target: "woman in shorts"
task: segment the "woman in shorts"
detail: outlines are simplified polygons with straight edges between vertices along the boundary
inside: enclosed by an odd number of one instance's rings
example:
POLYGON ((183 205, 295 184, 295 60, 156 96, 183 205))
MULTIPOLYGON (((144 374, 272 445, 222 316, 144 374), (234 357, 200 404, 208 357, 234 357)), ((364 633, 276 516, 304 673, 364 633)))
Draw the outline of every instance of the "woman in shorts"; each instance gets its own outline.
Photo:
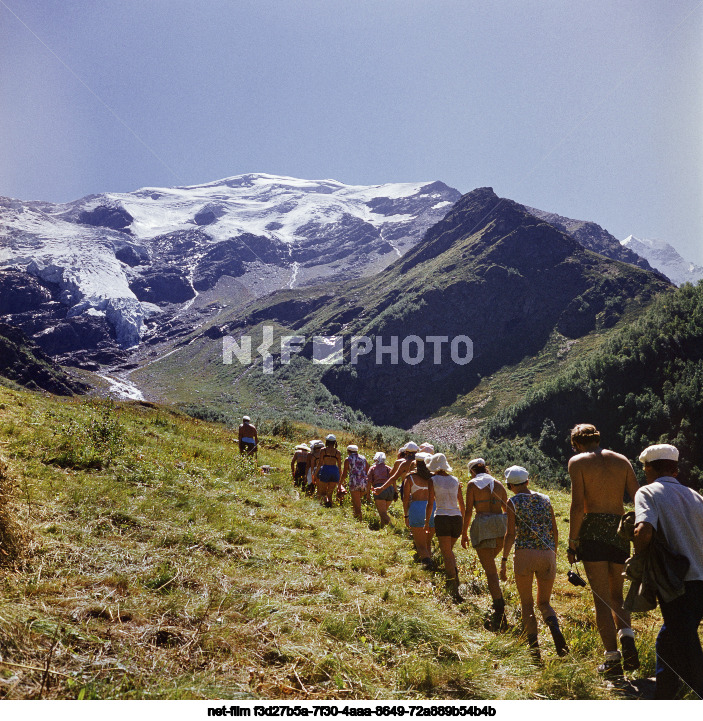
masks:
POLYGON ((326 507, 332 507, 332 503, 333 495, 340 485, 341 471, 341 455, 338 449, 336 437, 330 433, 326 438, 325 446, 320 450, 319 461, 316 472, 318 487, 318 495, 326 507))
POLYGON ((354 517, 362 521, 361 502, 361 496, 367 492, 369 464, 364 456, 359 453, 358 445, 348 445, 347 450, 348 456, 345 460, 340 483, 340 488, 349 477, 349 492, 351 497, 354 517))
POLYGON ((430 521, 434 509, 435 531, 444 561, 447 578, 446 586, 456 602, 463 600, 459 593, 459 581, 455 556, 452 548, 462 533, 464 509, 464 501, 460 481, 451 474, 452 469, 443 453, 436 453, 427 460, 426 465, 432 475, 428 482, 429 489, 425 520, 425 530, 429 533, 430 521))
POLYGON ((507 503, 508 525, 501 564, 500 579, 507 581, 507 561, 510 550, 515 544, 514 563, 515 582, 520 598, 523 629, 535 660, 539 661, 538 631, 532 587, 535 577, 537 584, 537 606, 553 638, 557 654, 563 656, 568 653, 568 647, 560 629, 556 614, 550 602, 556 571, 556 549, 558 541, 558 530, 552 505, 547 495, 531 491, 528 486, 529 474, 524 467, 512 466, 504 472, 508 487, 514 495, 507 503))
POLYGON ((429 490, 429 485, 432 475, 427 468, 426 461, 431 457, 429 453, 422 452, 415 455, 416 465, 416 470, 406 476, 403 493, 403 501, 405 524, 411 531, 416 551, 420 562, 430 571, 433 566, 431 555, 431 541, 434 534, 434 515, 431 516, 429 530, 425 528, 425 522, 429 490))
POLYGON ((495 560, 502 549, 507 526, 507 516, 504 511, 507 503, 507 493, 505 487, 488 473, 484 458, 476 458, 469 461, 468 466, 470 478, 467 486, 465 512, 462 534, 462 546, 468 549, 470 536, 471 546, 475 549, 481 565, 486 576, 488 588, 491 596, 493 611, 484 624, 487 630, 497 631, 506 626, 505 611, 505 603, 500 585, 499 575, 495 560), (471 517, 476 512, 472 523, 471 517))
POLYGON ((369 487, 368 485, 369 496, 373 496, 374 500, 381 522, 381 529, 391 521, 388 512, 391 503, 395 500, 397 493, 395 484, 392 484, 387 487, 378 495, 373 495, 373 489, 383 486, 391 475, 391 469, 386 463, 386 455, 382 452, 377 452, 374 457, 374 463, 370 469, 368 475, 369 487))

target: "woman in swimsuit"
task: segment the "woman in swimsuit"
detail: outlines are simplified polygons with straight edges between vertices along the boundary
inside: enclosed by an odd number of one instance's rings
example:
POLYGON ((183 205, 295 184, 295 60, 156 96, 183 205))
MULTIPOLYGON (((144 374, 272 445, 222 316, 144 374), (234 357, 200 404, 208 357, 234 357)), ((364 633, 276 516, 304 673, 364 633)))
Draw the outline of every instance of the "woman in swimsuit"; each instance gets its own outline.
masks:
POLYGON ((429 530, 425 528, 425 519, 429 494, 429 482, 432 476, 426 465, 426 461, 431 457, 429 453, 422 452, 415 455, 416 465, 416 470, 408 475, 405 480, 403 495, 403 501, 405 524, 411 531, 416 551, 422 564, 430 571, 433 567, 431 552, 431 541, 434 534, 434 516, 430 518, 429 530))
POLYGON ((452 469, 443 453, 438 453, 431 456, 425 464, 432 475, 428 482, 429 489, 425 520, 425 531, 429 532, 431 516, 434 512, 435 530, 444 561, 447 578, 447 587, 456 602, 463 600, 459 593, 459 581, 455 556, 453 550, 454 544, 461 534, 463 525, 464 501, 460 481, 451 474, 452 469))
POLYGON ((467 487, 466 498, 466 513, 464 519, 462 533, 462 546, 468 549, 469 543, 468 531, 472 515, 475 509, 476 515, 470 528, 471 544, 476 552, 487 579, 488 588, 492 599, 493 612, 485 624, 486 629, 497 631, 506 625, 505 614, 505 605, 495 560, 503 548, 504 538, 507 527, 507 516, 505 512, 507 501, 507 493, 505 487, 488 473, 486 462, 481 457, 469 461, 468 468, 471 477, 467 487))
POLYGON ((349 477, 349 491, 351 496, 353 509, 353 516, 359 520, 362 520, 361 503, 361 496, 367 492, 369 464, 364 456, 359 454, 357 445, 349 445, 347 448, 348 456, 345 460, 341 478, 340 487, 343 485, 347 477, 349 477))
MULTIPOLYGON (((386 463, 386 455, 382 452, 377 452, 374 457, 374 463, 369 472, 367 493, 371 494, 373 488, 379 487, 385 484, 386 480, 390 477, 392 470, 386 463)), ((395 498, 397 492, 394 484, 385 489, 380 495, 374 496, 375 504, 380 517, 382 528, 390 522, 390 517, 388 514, 388 508, 395 498)))
POLYGON ((528 486, 528 470, 519 466, 512 466, 505 471, 506 480, 513 495, 507 505, 508 525, 501 567, 501 580, 507 581, 507 560, 512 547, 515 542, 514 565, 515 583, 520 597, 523 626, 534 660, 540 661, 536 619, 532 589, 534 577, 537 582, 537 605, 545 623, 551 632, 558 656, 563 656, 568 653, 568 647, 560 629, 556 614, 550 603, 551 595, 556 573, 556 549, 558 541, 558 530, 553 509, 549 497, 543 494, 531 491, 528 486))
POLYGON ((305 444, 301 444, 297 446, 291 462, 292 477, 294 486, 304 487, 306 478, 306 473, 308 465, 308 455, 311 449, 305 444))
POLYGON ((341 471, 341 455, 337 448, 337 444, 336 437, 331 434, 326 437, 326 443, 324 448, 320 451, 319 462, 316 472, 318 484, 318 496, 323 499, 326 507, 332 507, 332 499, 333 495, 340 485, 341 471))

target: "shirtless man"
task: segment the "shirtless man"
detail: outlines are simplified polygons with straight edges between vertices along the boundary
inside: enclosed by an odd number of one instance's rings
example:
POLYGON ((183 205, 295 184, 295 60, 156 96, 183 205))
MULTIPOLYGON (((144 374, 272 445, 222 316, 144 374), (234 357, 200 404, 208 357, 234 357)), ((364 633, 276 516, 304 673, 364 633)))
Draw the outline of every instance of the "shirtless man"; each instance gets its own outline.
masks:
POLYGON ((576 455, 571 458, 568 465, 572 488, 568 549, 567 554, 569 562, 573 564, 577 559, 583 562, 594 600, 597 627, 605 648, 605 662, 597 669, 602 673, 614 676, 622 674, 622 670, 634 670, 640 666, 629 614, 623 607, 623 576, 624 564, 629 555, 629 543, 618 537, 616 533, 620 518, 624 512, 623 499, 626 491, 633 500, 638 486, 632 466, 625 456, 600 447, 600 433, 592 424, 579 424, 571 430, 571 443, 576 455), (622 646, 622 656, 617 647, 618 637, 622 646))
POLYGON ((258 439, 257 430, 255 426, 251 424, 251 420, 249 416, 244 416, 242 423, 239 427, 238 437, 239 441, 239 449, 241 454, 256 454, 258 446, 258 439))

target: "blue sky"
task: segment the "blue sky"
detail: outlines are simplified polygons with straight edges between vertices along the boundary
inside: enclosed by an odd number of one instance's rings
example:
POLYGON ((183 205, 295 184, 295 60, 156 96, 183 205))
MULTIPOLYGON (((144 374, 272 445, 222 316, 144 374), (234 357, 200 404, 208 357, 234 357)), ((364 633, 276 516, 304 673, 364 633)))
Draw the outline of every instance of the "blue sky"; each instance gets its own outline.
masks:
POLYGON ((545 0, 0 0, 0 196, 65 202, 92 193, 205 182, 246 172, 265 172, 359 184, 440 179, 464 192, 488 184, 500 195, 567 216, 597 222, 620 238, 630 234, 670 241, 686 256, 703 264, 703 0, 593 0, 582 2, 545 0))

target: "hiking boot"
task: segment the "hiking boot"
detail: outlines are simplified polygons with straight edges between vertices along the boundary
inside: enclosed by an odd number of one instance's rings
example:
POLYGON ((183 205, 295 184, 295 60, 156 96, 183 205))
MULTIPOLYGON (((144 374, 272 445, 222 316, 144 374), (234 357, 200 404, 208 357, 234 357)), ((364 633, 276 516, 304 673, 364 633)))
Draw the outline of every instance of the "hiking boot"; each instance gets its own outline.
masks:
POLYGON ((493 612, 484 620, 484 629, 496 632, 507 629, 507 620, 505 614, 505 602, 503 598, 501 598, 493 601, 493 612))
POLYGON ((536 634, 528 634, 527 639, 528 645, 530 649, 530 654, 533 660, 537 665, 541 664, 541 657, 539 648, 538 635, 536 634))
POLYGON ((597 671, 606 678, 623 677, 623 670, 621 662, 621 655, 619 651, 613 652, 606 652, 606 657, 604 663, 598 666, 597 671))
POLYGON ((459 589, 459 585, 460 587, 458 576, 450 579, 447 579, 445 583, 445 587, 448 593, 452 596, 452 600, 456 603, 460 603, 464 601, 464 599, 461 595, 459 589))
POLYGON ((431 557, 425 557, 420 560, 420 564, 425 567, 426 570, 430 571, 434 571, 435 567, 434 561, 433 561, 431 557))
POLYGON ((556 616, 551 616, 545 619, 545 622, 551 633, 558 657, 562 657, 568 654, 569 650, 564 637, 560 629, 558 620, 556 616))
POLYGON ((640 663, 634 637, 628 635, 624 635, 620 637, 620 642, 622 650, 622 665, 624 670, 629 671, 635 670, 640 667, 640 663))

